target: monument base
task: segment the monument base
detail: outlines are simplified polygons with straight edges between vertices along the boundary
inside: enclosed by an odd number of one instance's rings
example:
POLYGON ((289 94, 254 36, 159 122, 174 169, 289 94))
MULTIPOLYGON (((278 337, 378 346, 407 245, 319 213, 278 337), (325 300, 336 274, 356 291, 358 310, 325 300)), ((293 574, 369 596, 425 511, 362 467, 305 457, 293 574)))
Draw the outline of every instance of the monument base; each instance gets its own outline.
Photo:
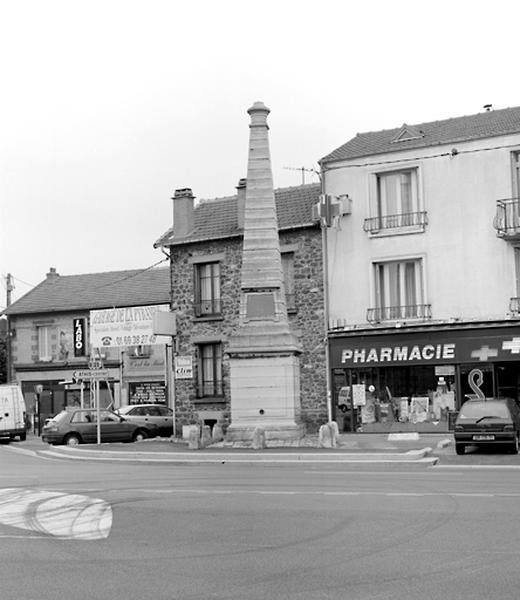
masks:
POLYGON ((297 440, 302 438, 306 430, 300 419, 300 397, 299 360, 296 355, 288 355, 262 356, 235 356, 230 359, 231 415, 231 422, 226 435, 227 441, 248 441, 253 439, 253 433, 256 428, 264 430, 266 442, 277 440, 297 440))
POLYGON ((249 425, 241 424, 236 425, 232 424, 228 427, 226 435, 226 442, 252 442, 255 429, 259 428, 265 433, 265 442, 290 442, 299 440, 303 438, 305 434, 305 424, 285 424, 287 425, 268 423, 259 421, 258 423, 249 425))

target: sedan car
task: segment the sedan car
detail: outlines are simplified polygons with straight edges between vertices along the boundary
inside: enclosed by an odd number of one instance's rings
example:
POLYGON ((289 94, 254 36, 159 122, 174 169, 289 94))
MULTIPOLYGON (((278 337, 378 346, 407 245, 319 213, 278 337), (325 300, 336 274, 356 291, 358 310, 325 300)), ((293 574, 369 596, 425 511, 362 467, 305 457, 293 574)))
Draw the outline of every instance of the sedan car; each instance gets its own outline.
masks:
MULTIPOLYGON (((57 444, 76 445, 82 443, 97 443, 97 411, 93 409, 68 409, 60 412, 46 423, 42 430, 42 440, 51 444, 57 444)), ((100 434, 101 442, 121 442, 140 441, 149 437, 155 437, 159 431, 154 424, 145 425, 131 422, 119 415, 109 410, 104 409, 99 411, 100 419, 100 434)))
POLYGON ((454 433, 456 454, 464 454, 466 446, 473 445, 481 446, 486 445, 502 445, 515 454, 519 451, 520 410, 516 402, 508 398, 490 398, 488 399, 472 399, 465 402, 462 406, 455 422, 454 433))
POLYGON ((121 415, 127 420, 134 423, 141 423, 146 426, 151 423, 157 425, 159 431, 158 435, 168 437, 173 434, 173 411, 166 406, 158 404, 141 404, 137 405, 130 405, 119 408, 116 412, 121 415))

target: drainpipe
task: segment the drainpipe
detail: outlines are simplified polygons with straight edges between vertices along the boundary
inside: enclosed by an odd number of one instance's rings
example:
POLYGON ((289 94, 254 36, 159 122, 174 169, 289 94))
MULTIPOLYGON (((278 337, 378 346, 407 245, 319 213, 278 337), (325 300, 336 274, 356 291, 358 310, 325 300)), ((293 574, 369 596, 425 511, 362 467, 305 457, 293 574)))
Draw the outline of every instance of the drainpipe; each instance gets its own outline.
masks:
MULTIPOLYGON (((328 262, 327 224, 321 217, 320 222, 322 241, 323 282, 324 312, 324 329, 325 351, 326 388, 327 408, 328 422, 332 421, 332 397, 331 384, 330 361, 329 344, 328 333, 329 315, 328 262)), ((325 168, 320 162, 321 172, 320 176, 321 190, 321 194, 325 194, 325 168)))

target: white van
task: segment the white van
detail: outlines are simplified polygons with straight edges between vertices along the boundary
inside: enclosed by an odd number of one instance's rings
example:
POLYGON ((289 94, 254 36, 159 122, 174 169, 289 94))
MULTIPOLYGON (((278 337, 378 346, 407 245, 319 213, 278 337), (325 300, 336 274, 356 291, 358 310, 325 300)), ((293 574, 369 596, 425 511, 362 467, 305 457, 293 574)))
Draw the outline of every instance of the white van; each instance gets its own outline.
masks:
POLYGON ((0 439, 13 440, 17 435, 22 442, 26 439, 26 407, 24 398, 20 386, 16 384, 5 384, 0 386, 0 439))

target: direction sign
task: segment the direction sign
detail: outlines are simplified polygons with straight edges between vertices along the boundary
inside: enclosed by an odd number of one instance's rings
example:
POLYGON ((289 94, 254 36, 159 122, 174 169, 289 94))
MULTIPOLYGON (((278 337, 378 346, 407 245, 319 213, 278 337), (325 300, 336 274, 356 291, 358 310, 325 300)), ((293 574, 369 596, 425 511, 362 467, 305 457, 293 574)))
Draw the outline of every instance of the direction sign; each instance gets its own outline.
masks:
POLYGON ((79 370, 73 372, 73 378, 78 380, 85 379, 110 379, 110 373, 108 369, 95 369, 93 370, 79 370))

